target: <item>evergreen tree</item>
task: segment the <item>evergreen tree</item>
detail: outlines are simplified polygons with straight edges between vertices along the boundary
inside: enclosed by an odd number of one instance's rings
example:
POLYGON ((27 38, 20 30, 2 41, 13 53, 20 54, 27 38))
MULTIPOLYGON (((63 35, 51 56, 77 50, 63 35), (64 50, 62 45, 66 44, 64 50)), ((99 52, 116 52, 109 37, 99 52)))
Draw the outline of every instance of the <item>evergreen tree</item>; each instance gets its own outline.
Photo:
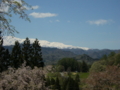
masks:
POLYGON ((15 41, 15 44, 12 50, 10 60, 11 58, 11 67, 17 68, 21 66, 23 62, 22 55, 22 53, 20 45, 18 41, 15 41))
POLYGON ((82 63, 80 62, 78 62, 78 70, 77 68, 78 72, 80 72, 82 71, 82 63))
POLYGON ((108 57, 112 57, 115 56, 116 53, 115 52, 111 52, 108 56, 108 57))
POLYGON ((61 89, 58 77, 56 79, 55 85, 55 89, 60 90, 61 90, 61 89))
POLYGON ((58 65, 61 65, 65 67, 65 71, 69 70, 68 69, 72 71, 77 71, 78 65, 77 59, 76 61, 74 58, 64 58, 58 61, 58 65))
POLYGON ((7 68, 10 66, 10 61, 11 63, 10 58, 10 54, 8 49, 5 50, 4 59, 6 64, 5 64, 7 68))
POLYGON ((68 82, 65 90, 73 90, 71 87, 70 82, 68 82))
POLYGON ((107 58, 107 55, 103 55, 101 59, 102 60, 107 60, 108 56, 107 58))
POLYGON ((5 48, 1 45, 3 45, 3 39, 1 34, 2 32, 0 30, 0 72, 1 72, 7 69, 6 65, 6 61, 4 59, 5 52, 5 48))
POLYGON ((29 38, 26 38, 26 39, 23 44, 22 49, 22 54, 23 58, 26 62, 26 65, 32 67, 33 67, 33 63, 31 62, 32 58, 32 46, 31 46, 29 38))
POLYGON ((80 90, 79 85, 79 83, 75 81, 74 82, 74 89, 72 90, 80 90))
POLYGON ((75 86, 75 84, 73 78, 72 79, 70 75, 68 78, 68 80, 66 90, 74 90, 75 86))
POLYGON ((80 79, 79 74, 76 74, 75 79, 76 82, 80 82, 80 79))
POLYGON ((55 83, 55 81, 52 77, 51 79, 51 85, 54 85, 55 83))
POLYGON ((1 72, 7 69, 6 64, 6 60, 4 60, 5 56, 4 57, 5 53, 5 48, 1 46, 0 49, 0 72, 1 72))
POLYGON ((76 74, 75 79, 74 83, 75 81, 74 85, 75 89, 73 90, 79 90, 80 79, 79 74, 76 74))
POLYGON ((82 72, 88 72, 88 66, 86 62, 84 61, 82 61, 82 72))
POLYGON ((47 76, 45 86, 48 86, 46 87, 50 86, 50 78, 48 77, 47 76))
POLYGON ((0 31, 0 49, 2 47, 3 43, 3 39, 1 34, 3 33, 0 31))
POLYGON ((44 65, 44 63, 42 57, 41 47, 38 40, 36 39, 32 45, 32 61, 33 65, 39 67, 43 67, 44 65))
POLYGON ((68 81, 67 77, 66 79, 65 77, 64 80, 62 82, 62 90, 66 90, 67 85, 68 81))

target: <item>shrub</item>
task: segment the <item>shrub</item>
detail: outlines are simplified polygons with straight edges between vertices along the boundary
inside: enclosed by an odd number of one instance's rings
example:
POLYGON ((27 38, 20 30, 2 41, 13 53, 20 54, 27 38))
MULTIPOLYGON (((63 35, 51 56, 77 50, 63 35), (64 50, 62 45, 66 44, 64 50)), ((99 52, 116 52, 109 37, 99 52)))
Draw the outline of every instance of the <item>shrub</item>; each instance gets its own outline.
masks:
POLYGON ((0 90, 48 90, 45 86, 45 79, 44 74, 42 69, 36 67, 33 69, 31 69, 31 68, 27 66, 26 68, 25 66, 25 62, 20 68, 16 69, 12 68, 8 68, 10 69, 1 73, 0 74, 0 90))
POLYGON ((87 86, 86 89, 83 90, 120 90, 120 68, 117 66, 108 66, 105 71, 101 72, 99 72, 91 73, 87 80, 86 81, 87 86))
POLYGON ((105 62, 104 60, 100 61, 97 61, 93 63, 90 69, 90 72, 97 72, 104 71, 106 67, 105 62))

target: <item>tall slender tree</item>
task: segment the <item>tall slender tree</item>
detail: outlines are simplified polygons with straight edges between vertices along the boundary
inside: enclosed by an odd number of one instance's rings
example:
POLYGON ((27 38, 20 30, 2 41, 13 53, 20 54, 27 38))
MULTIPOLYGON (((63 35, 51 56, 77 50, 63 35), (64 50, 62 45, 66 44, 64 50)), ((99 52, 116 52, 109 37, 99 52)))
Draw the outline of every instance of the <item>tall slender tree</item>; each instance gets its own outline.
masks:
POLYGON ((82 61, 82 72, 88 72, 89 68, 88 70, 88 66, 86 62, 84 61, 82 61))
POLYGON ((29 38, 26 38, 26 39, 23 44, 22 48, 22 52, 23 58, 26 62, 26 65, 32 67, 33 65, 31 61, 33 55, 32 54, 32 46, 31 46, 29 38))
POLYGON ((2 32, 0 30, 0 72, 4 71, 5 69, 6 71, 6 63, 4 59, 5 52, 5 48, 1 45, 3 45, 3 39, 1 34, 2 32))
POLYGON ((5 49, 3 46, 3 39, 1 34, 2 32, 0 30, 0 72, 7 70, 9 65, 10 59, 9 61, 10 55, 8 49, 5 49))
POLYGON ((10 60, 11 58, 11 66, 15 68, 17 68, 21 66, 23 62, 22 55, 21 47, 18 41, 15 41, 15 44, 12 50, 10 60))
POLYGON ((42 56, 41 47, 37 38, 32 45, 32 61, 33 65, 39 67, 43 67, 44 65, 43 59, 42 56))
POLYGON ((75 79, 76 82, 80 82, 80 78, 79 74, 76 74, 75 79))
POLYGON ((55 83, 55 89, 60 90, 61 90, 60 83, 58 78, 57 76, 55 83))
POLYGON ((8 49, 6 49, 4 55, 5 66, 7 69, 10 65, 10 61, 11 63, 10 58, 10 54, 8 49))

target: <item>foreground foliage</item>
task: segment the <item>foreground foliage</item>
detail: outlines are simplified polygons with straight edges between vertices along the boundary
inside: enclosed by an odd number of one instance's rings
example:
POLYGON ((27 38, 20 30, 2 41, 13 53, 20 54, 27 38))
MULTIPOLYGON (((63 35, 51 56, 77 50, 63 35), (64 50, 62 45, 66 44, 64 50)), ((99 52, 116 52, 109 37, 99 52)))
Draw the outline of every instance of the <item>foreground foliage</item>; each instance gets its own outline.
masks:
POLYGON ((93 63, 90 69, 90 72, 98 72, 105 71, 106 67, 109 66, 116 66, 120 67, 120 53, 117 53, 117 54, 113 52, 112 52, 107 56, 105 55, 101 58, 102 59, 93 63))
POLYGON ((42 56, 41 47, 39 41, 36 39, 33 44, 31 44, 29 38, 26 38, 26 39, 23 44, 24 45, 20 45, 20 44, 17 40, 15 43, 14 47, 12 49, 11 53, 9 53, 9 50, 4 48, 1 44, 0 49, 0 72, 2 72, 8 69, 8 67, 19 68, 22 64, 24 61, 24 60, 26 61, 26 65, 32 67, 30 68, 34 68, 34 66, 40 67, 44 67, 44 64, 42 56))
POLYGON ((45 87, 45 79, 44 74, 42 69, 36 67, 33 69, 32 70, 29 66, 25 67, 25 62, 21 67, 17 69, 12 68, 8 68, 10 69, 1 73, 0 74, 0 90, 47 90, 49 89, 45 87))
POLYGON ((56 67, 56 70, 61 72, 63 71, 67 71, 70 72, 68 71, 76 72, 74 71, 81 72, 88 72, 89 70, 88 64, 84 61, 80 62, 79 63, 76 59, 72 58, 64 58, 60 60, 59 60, 56 67))
POLYGON ((108 66, 105 71, 99 72, 97 72, 91 73, 86 81, 87 86, 86 89, 83 90, 89 90, 87 89, 92 90, 120 90, 120 68, 117 66, 108 66))
POLYGON ((81 75, 77 74, 73 76, 72 77, 72 73, 66 73, 66 75, 62 74, 63 75, 59 75, 59 77, 55 75, 54 77, 53 77, 49 75, 46 79, 46 86, 47 86, 52 90, 81 90, 80 86, 81 82, 80 80, 80 76, 81 75))
POLYGON ((11 18, 13 14, 17 15, 21 18, 25 20, 30 21, 27 14, 26 13, 27 8, 24 7, 30 7, 31 9, 31 6, 26 3, 25 0, 0 0, 0 28, 4 35, 5 34, 7 33, 8 34, 14 35, 15 32, 17 32, 15 28, 15 27, 10 24, 11 22, 11 18))

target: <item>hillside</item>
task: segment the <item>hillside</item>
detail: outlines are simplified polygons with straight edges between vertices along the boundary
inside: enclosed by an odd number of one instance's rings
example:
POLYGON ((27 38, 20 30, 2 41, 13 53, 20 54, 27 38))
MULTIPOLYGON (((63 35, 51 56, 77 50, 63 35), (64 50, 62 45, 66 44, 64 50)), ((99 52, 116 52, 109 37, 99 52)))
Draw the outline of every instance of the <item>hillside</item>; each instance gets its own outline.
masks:
POLYGON ((84 49, 64 49, 62 50, 69 51, 70 51, 78 55, 81 55, 86 54, 95 59, 100 59, 103 55, 107 55, 111 53, 109 52, 111 52, 119 53, 120 52, 120 48, 119 50, 117 50, 103 49, 102 50, 96 49, 82 50, 84 49))
POLYGON ((48 64, 54 64, 59 60, 65 57, 73 57, 78 56, 72 52, 68 51, 60 50, 62 49, 52 48, 47 48, 43 47, 42 49, 43 59, 44 59, 46 64, 50 63, 48 64))
POLYGON ((85 61, 89 63, 94 63, 92 62, 96 61, 100 59, 94 59, 86 54, 81 54, 83 55, 77 55, 75 58, 76 60, 81 61, 85 61))
MULTIPOLYGON (((75 58, 77 60, 85 60, 87 62, 93 62, 95 59, 92 58, 87 55, 83 54, 84 55, 78 55, 70 51, 66 51, 62 49, 54 48, 43 47, 41 48, 42 50, 42 55, 43 59, 45 62, 45 64, 54 64, 59 60, 66 57, 75 58)), ((13 47, 14 46, 4 46, 4 47, 9 49, 10 53, 11 51, 13 47)))

